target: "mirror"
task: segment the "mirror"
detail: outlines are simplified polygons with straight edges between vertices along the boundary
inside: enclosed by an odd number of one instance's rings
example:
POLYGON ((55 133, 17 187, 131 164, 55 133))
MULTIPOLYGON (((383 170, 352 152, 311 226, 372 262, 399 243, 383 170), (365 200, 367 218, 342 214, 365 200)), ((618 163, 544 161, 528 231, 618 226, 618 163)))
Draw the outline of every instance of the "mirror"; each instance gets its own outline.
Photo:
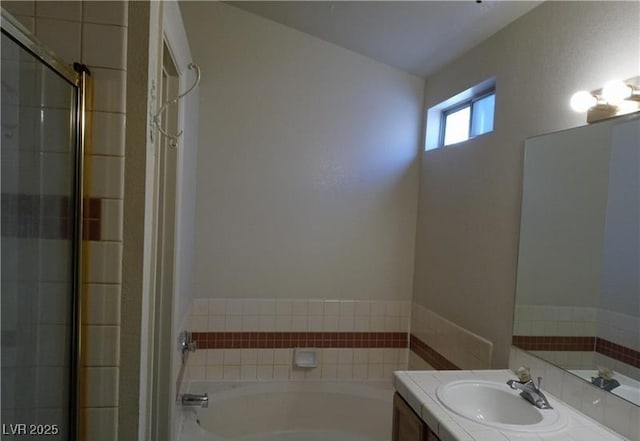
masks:
POLYGON ((523 181, 523 191, 514 318, 513 344, 565 369, 600 387, 640 406, 640 116, 636 114, 563 131, 526 139, 523 181))

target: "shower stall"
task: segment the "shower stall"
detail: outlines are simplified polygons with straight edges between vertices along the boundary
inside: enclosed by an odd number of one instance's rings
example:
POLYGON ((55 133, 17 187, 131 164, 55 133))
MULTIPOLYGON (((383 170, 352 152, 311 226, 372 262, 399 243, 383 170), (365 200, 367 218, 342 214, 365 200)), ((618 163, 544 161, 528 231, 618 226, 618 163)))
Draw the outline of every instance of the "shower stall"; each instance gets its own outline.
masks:
POLYGON ((78 438, 78 407, 82 389, 79 375, 80 357, 80 305, 82 228, 82 182, 86 94, 88 70, 78 63, 71 69, 45 48, 24 28, 2 10, 1 61, 1 397, 2 439, 36 439, 48 434, 47 439, 74 440, 78 438))

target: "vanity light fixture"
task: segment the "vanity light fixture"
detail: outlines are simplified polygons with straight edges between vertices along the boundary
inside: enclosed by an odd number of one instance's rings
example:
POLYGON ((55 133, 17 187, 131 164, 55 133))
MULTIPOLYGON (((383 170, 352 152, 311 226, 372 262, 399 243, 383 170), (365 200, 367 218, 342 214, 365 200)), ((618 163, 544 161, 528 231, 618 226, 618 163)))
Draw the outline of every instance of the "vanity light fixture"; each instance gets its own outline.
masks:
POLYGON ((626 99, 632 97, 634 91, 633 87, 620 80, 609 81, 609 82, 605 84, 602 90, 602 96, 604 100, 608 103, 612 105, 618 105, 626 99))
POLYGON ((584 91, 579 91, 573 94, 570 101, 570 105, 573 110, 577 112, 585 112, 589 110, 593 106, 597 105, 598 101, 596 97, 589 92, 582 90, 584 91))
POLYGON ((587 123, 591 123, 602 120, 618 116, 640 111, 640 75, 623 81, 615 80, 607 82, 602 89, 595 90, 590 92, 586 91, 581 91, 577 92, 570 98, 570 107, 577 112, 587 112, 587 123))

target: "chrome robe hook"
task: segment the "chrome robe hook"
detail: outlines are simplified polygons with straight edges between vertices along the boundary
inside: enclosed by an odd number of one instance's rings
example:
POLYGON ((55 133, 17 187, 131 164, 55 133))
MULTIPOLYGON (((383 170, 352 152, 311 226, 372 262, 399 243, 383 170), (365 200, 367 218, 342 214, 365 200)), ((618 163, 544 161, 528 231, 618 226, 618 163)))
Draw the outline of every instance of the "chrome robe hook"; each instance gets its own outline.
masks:
POLYGON ((201 72, 199 66, 193 62, 188 65, 188 70, 195 70, 196 75, 196 79, 193 85, 184 92, 173 99, 166 102, 161 106, 153 118, 153 122, 155 126, 162 135, 169 139, 169 144, 173 147, 177 147, 178 139, 183 135, 183 130, 180 130, 177 134, 173 135, 167 132, 162 126, 162 115, 168 106, 176 103, 187 95, 198 86, 201 78, 201 72))

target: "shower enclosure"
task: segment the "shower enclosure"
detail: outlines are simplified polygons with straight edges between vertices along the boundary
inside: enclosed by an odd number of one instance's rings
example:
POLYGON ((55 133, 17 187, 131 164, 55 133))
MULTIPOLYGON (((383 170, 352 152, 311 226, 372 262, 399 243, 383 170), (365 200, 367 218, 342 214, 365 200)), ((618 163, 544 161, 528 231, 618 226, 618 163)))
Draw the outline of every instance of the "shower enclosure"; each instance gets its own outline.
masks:
POLYGON ((84 66, 76 65, 71 69, 40 45, 18 22, 2 10, 1 73, 1 372, 2 439, 38 439, 77 440, 78 403, 80 394, 79 379, 81 242, 82 238, 82 171, 85 117, 85 88, 89 76, 84 66))

